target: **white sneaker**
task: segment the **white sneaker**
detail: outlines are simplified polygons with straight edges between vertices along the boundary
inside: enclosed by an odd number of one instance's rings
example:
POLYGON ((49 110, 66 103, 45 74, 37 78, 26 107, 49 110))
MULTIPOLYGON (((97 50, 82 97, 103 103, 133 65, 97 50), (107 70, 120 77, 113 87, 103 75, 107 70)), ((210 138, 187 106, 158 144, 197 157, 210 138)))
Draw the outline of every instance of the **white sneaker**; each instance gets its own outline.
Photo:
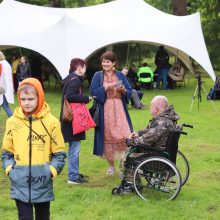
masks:
POLYGON ((106 172, 107 175, 114 175, 115 171, 115 168, 111 166, 110 166, 106 172))

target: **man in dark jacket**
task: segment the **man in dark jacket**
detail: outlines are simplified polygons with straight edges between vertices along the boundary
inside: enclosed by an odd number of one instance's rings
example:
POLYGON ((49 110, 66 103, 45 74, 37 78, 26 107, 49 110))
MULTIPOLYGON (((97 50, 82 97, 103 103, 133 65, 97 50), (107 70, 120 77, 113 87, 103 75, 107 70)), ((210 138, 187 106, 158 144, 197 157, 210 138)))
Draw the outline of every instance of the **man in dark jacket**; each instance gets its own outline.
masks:
MULTIPOLYGON (((177 120, 179 120, 179 115, 174 112, 173 106, 168 106, 168 99, 164 96, 155 96, 152 100, 150 106, 150 111, 153 117, 153 118, 147 126, 143 130, 139 130, 139 131, 131 133, 127 140, 127 142, 128 142, 134 146, 138 145, 142 145, 160 148, 160 149, 164 150, 170 131, 174 129, 176 126, 177 120)), ((133 172, 126 172, 126 176, 122 177, 127 181, 132 182, 131 180, 133 175, 133 172)), ((121 170, 124 175, 124 169, 124 165, 126 157, 126 156, 125 154, 121 162, 121 170)), ((140 154, 137 155, 140 156, 140 154)))
POLYGON ((167 87, 167 81, 168 73, 170 68, 169 59, 169 55, 164 48, 164 46, 160 46, 155 58, 155 63, 157 67, 157 75, 158 73, 157 80, 156 89, 159 89, 160 87, 160 82, 162 79, 163 85, 163 89, 166 89, 167 87))
POLYGON ((133 139, 133 145, 137 145, 142 144, 146 146, 157 147, 163 149, 161 150, 165 150, 166 141, 167 141, 170 131, 176 127, 176 123, 179 119, 179 115, 174 112, 173 106, 168 106, 168 101, 166 97, 164 96, 155 96, 152 100, 150 106, 150 111, 153 117, 149 124, 146 128, 137 132, 134 132, 128 137, 133 139))

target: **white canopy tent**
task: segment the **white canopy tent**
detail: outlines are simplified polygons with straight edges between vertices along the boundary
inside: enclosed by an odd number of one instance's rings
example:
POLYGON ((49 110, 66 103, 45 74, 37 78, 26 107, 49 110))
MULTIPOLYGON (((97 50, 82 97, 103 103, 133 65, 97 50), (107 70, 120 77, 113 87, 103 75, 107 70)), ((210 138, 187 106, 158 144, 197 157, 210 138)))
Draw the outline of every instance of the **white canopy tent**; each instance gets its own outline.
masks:
MULTIPOLYGON (((21 3, 13 0, 4 0, 0 5, 0 25, 1 29, 0 38, 0 46, 15 46, 24 47, 36 51, 45 56, 56 68, 63 79, 68 73, 70 60, 75 57, 87 58, 96 51, 103 47, 114 43, 135 41, 162 44, 167 48, 171 50, 178 50, 182 57, 188 55, 190 56, 204 68, 214 81, 215 76, 207 51, 202 32, 199 13, 186 16, 175 16, 164 13, 147 4, 142 0, 117 0, 107 3, 99 5, 80 8, 64 9, 50 8, 21 3)), ((189 60, 182 58, 183 62, 190 68, 189 60)))

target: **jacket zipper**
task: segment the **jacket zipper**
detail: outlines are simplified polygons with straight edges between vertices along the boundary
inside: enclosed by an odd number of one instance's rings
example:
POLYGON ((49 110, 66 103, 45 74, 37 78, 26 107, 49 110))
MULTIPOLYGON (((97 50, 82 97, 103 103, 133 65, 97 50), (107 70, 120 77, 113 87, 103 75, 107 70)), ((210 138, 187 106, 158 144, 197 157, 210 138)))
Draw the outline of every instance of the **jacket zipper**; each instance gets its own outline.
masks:
POLYGON ((32 174, 31 170, 32 160, 32 116, 30 116, 29 119, 29 126, 30 124, 29 131, 29 179, 28 177, 29 181, 29 203, 31 203, 31 178, 32 174))

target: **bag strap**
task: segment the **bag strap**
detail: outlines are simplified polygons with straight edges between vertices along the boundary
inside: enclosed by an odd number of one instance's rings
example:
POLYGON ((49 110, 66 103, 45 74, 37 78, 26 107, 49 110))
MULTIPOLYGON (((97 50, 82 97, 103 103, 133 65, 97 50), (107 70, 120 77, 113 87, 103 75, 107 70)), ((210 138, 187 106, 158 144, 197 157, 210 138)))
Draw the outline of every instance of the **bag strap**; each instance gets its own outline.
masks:
POLYGON ((74 76, 73 78, 72 76, 72 78, 68 80, 64 86, 64 95, 65 93, 64 98, 66 95, 66 90, 69 83, 71 81, 76 78, 78 78, 74 76))

